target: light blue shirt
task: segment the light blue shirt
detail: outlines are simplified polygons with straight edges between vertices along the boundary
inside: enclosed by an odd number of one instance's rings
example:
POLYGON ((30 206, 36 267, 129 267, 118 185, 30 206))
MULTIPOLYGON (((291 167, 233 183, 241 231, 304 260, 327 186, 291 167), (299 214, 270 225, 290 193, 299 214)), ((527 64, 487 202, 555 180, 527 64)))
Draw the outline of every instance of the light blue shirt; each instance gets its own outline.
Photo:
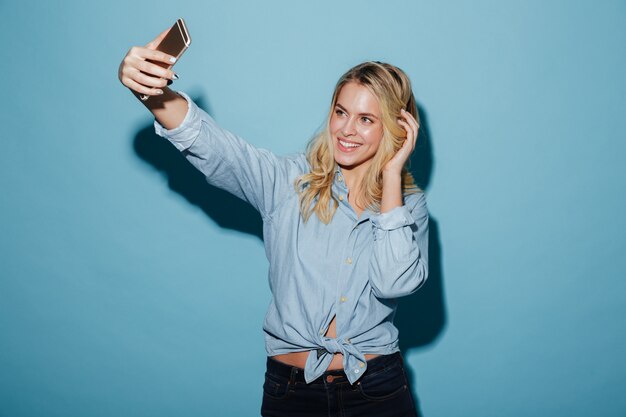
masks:
POLYGON ((272 298, 264 323, 266 350, 269 356, 300 351, 310 351, 305 367, 305 380, 310 382, 319 377, 328 367, 335 353, 342 353, 344 370, 350 382, 354 383, 368 369, 364 354, 390 354, 398 351, 398 329, 392 324, 397 305, 396 298, 415 292, 426 280, 428 272, 428 215, 425 197, 421 192, 404 196, 404 205, 382 214, 364 210, 359 217, 347 201, 348 190, 338 166, 331 191, 340 205, 328 226, 313 215, 304 223, 299 210, 299 199, 294 187, 295 179, 310 170, 304 154, 280 157, 267 150, 256 148, 230 132, 220 127, 184 93, 178 93, 188 101, 188 111, 181 125, 168 131, 155 121, 155 133, 168 139, 198 169, 205 175, 208 182, 237 196, 251 204, 262 216, 265 251, 269 262, 269 280, 272 298), (330 321, 336 316, 336 339, 325 337, 330 321))

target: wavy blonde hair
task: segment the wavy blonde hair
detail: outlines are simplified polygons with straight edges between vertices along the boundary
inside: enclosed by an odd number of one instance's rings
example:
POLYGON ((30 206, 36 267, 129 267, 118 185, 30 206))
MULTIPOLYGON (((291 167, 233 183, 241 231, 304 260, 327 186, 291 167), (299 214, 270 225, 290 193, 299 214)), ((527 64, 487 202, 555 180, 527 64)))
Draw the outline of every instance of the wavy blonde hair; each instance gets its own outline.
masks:
MULTIPOLYGON (((334 145, 329 125, 340 91, 346 84, 354 82, 369 89, 378 100, 382 116, 383 136, 378 149, 358 188, 356 201, 359 206, 379 211, 382 198, 382 171, 385 165, 402 146, 406 138, 406 132, 397 121, 401 115, 400 110, 404 109, 413 115, 419 124, 419 117, 409 78, 403 71, 393 65, 369 60, 350 69, 340 78, 335 87, 328 116, 323 130, 310 141, 307 147, 307 159, 311 168, 310 172, 299 177, 294 184, 299 195, 300 210, 305 222, 313 212, 326 225, 332 220, 339 203, 332 194, 332 186, 337 166, 334 156, 334 145)), ((420 191, 408 169, 408 159, 402 171, 402 187, 404 196, 420 191)))

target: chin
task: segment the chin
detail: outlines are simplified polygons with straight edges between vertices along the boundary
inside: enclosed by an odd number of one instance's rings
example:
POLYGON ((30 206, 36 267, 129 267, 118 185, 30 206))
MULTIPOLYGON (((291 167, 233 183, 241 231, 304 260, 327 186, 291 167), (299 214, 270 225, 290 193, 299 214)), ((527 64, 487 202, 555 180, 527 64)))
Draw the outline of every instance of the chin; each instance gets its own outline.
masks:
POLYGON ((337 164, 341 167, 344 168, 350 168, 355 165, 355 163, 354 158, 347 156, 343 154, 339 151, 335 149, 334 154, 334 159, 337 164))
POLYGON ((343 169, 351 169, 358 166, 362 164, 362 162, 357 159, 353 158, 346 158, 345 156, 336 154, 334 159, 337 164, 343 169))

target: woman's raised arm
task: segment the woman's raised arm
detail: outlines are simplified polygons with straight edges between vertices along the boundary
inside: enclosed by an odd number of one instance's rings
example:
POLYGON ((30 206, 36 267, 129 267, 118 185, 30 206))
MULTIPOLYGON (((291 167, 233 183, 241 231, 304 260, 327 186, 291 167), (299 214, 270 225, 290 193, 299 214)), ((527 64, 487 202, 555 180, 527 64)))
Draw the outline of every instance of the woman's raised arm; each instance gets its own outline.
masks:
POLYGON ((167 54, 156 50, 156 47, 169 31, 169 28, 143 47, 139 46, 132 46, 120 64, 118 72, 118 77, 123 85, 130 89, 139 100, 140 95, 145 95, 149 98, 142 102, 153 114, 159 123, 168 129, 176 128, 184 120, 188 107, 186 100, 167 87, 168 81, 177 79, 176 74, 170 69, 166 69, 149 61, 157 61, 171 64, 175 62, 175 58, 167 54))

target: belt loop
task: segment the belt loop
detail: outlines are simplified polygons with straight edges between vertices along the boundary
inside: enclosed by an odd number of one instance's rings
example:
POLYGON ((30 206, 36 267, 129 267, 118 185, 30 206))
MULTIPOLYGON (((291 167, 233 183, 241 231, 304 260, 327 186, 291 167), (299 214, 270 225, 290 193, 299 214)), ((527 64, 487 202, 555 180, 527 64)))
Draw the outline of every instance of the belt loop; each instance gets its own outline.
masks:
POLYGON ((298 372, 298 368, 293 366, 292 365, 291 370, 289 382, 289 385, 292 386, 295 384, 296 380, 296 376, 298 372))

